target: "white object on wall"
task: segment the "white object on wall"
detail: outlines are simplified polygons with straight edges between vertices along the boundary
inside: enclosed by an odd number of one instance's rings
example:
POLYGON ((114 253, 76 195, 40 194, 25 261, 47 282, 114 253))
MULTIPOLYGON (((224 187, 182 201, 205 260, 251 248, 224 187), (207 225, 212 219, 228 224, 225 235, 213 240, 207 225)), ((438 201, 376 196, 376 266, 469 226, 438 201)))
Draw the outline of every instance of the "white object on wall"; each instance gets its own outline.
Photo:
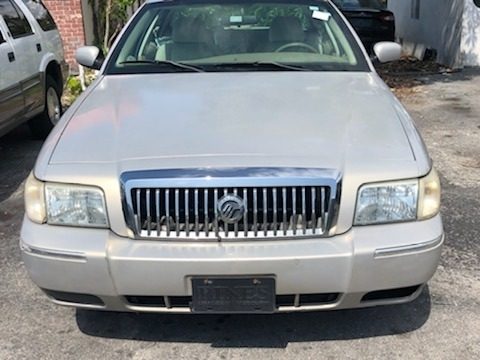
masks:
POLYGON ((480 8, 476 5, 475 5, 473 0, 465 0, 462 25, 461 52, 462 62, 464 66, 480 66, 480 8))

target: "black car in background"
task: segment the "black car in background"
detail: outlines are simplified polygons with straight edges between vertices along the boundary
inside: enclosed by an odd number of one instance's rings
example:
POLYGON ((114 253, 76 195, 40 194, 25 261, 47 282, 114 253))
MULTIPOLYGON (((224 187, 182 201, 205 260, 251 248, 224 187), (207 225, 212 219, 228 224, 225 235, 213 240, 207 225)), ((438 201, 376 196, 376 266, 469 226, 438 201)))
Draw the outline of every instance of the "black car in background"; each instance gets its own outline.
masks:
POLYGON ((390 11, 386 10, 385 2, 380 0, 332 0, 344 14, 350 22, 360 37, 366 48, 371 54, 374 44, 381 41, 395 41, 395 19, 394 14, 390 11))

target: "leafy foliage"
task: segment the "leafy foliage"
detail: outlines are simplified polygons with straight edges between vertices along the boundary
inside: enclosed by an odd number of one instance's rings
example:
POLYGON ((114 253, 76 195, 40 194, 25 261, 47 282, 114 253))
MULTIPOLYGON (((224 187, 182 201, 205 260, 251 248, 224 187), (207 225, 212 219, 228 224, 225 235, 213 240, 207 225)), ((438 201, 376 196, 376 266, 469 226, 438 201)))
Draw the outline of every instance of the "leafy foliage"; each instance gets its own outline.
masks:
POLYGON ((127 21, 129 16, 128 9, 137 1, 133 0, 89 0, 90 3, 93 9, 94 17, 94 32, 96 45, 100 47, 105 52, 107 52, 115 38, 127 21))
POLYGON ((185 17, 198 18, 205 22, 209 27, 221 25, 227 22, 231 14, 249 17, 249 16, 253 17, 256 21, 255 25, 260 26, 270 26, 272 22, 276 17, 283 16, 290 16, 297 17, 305 26, 308 22, 308 18, 304 12, 304 6, 284 5, 280 5, 274 8, 270 6, 266 6, 261 4, 256 4, 248 5, 244 4, 242 5, 220 5, 222 6, 216 5, 197 7, 193 6, 188 8, 184 8, 181 12, 174 15, 180 17, 185 17))

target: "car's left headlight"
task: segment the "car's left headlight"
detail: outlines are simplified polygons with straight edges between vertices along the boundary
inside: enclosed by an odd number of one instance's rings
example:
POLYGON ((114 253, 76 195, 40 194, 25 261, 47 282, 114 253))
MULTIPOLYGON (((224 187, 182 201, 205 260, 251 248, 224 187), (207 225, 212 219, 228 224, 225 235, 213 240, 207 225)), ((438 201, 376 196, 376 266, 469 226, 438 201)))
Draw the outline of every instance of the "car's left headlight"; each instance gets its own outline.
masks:
POLYGON ((365 225, 380 224, 428 219, 438 214, 440 206, 440 182, 436 171, 433 169, 428 175, 419 179, 371 184, 367 184, 361 187, 358 193, 356 210, 355 214, 354 225, 365 225))
POLYGON ((93 186, 75 185, 43 182, 38 180, 31 173, 27 180, 25 188, 25 205, 28 218, 33 221, 40 224, 47 223, 51 225, 60 225, 80 227, 88 227, 107 228, 109 225, 104 194, 101 189, 93 186))

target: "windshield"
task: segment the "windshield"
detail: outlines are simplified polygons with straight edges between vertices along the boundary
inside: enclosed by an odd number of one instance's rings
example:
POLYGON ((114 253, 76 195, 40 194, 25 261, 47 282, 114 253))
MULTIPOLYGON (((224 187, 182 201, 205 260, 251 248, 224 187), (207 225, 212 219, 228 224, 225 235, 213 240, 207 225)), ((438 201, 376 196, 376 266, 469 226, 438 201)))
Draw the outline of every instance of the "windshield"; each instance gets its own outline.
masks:
POLYGON ((347 27, 330 4, 323 1, 304 2, 300 1, 232 1, 224 0, 220 2, 186 1, 182 0, 147 4, 134 19, 114 50, 106 71, 110 74, 158 72, 205 71, 269 71, 277 70, 288 71, 302 70, 315 71, 369 71, 365 57, 347 27))

